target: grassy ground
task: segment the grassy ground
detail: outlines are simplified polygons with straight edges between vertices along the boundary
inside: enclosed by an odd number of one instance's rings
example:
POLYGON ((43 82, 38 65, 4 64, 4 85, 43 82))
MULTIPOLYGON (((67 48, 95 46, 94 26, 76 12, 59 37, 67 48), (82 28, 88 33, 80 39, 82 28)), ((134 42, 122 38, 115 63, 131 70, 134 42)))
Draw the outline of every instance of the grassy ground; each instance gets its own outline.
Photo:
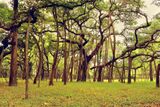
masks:
POLYGON ((60 82, 54 83, 56 84, 52 87, 48 86, 48 82, 42 82, 40 88, 37 87, 37 85, 33 85, 30 81, 29 95, 29 99, 27 100, 24 99, 24 85, 23 82, 19 83, 17 87, 8 87, 7 84, 3 83, 0 84, 0 107, 120 107, 153 107, 160 107, 160 89, 156 88, 155 87, 155 83, 147 82, 140 82, 134 83, 130 85, 126 84, 116 83, 108 84, 110 83, 93 83, 89 82, 85 83, 80 83, 72 82, 74 83, 69 83, 65 86, 60 82))

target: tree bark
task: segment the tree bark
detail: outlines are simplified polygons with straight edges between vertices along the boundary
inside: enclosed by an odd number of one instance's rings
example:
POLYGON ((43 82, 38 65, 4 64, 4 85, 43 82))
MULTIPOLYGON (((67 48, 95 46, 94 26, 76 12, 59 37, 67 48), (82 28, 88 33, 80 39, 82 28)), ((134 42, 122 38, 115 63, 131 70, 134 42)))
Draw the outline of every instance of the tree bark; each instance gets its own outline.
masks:
MULTIPOLYGON (((98 82, 102 82, 102 67, 101 67, 99 68, 98 69, 98 76, 97 80, 98 82)), ((96 55, 99 55, 98 62, 99 65, 101 63, 102 53, 102 46, 99 52, 100 53, 96 55)))
POLYGON ((12 45, 11 60, 11 64, 10 69, 11 67, 10 71, 9 86, 16 86, 17 84, 17 52, 18 48, 17 43, 18 45, 17 41, 18 43, 18 35, 16 30, 15 32, 11 33, 13 34, 12 37, 12 45))
POLYGON ((97 80, 98 82, 102 82, 102 67, 101 67, 99 68, 98 69, 98 76, 97 80))
POLYGON ((157 68, 156 75, 156 87, 159 87, 160 83, 159 85, 160 82, 159 81, 160 77, 159 79, 160 75, 160 65, 159 63, 157 68))
POLYGON ((30 18, 29 16, 28 27, 25 37, 25 46, 24 50, 25 56, 24 68, 25 72, 25 99, 28 99, 28 80, 29 74, 29 70, 28 66, 29 68, 28 57, 28 43, 29 37, 30 23, 30 18))
POLYGON ((124 83, 125 83, 125 59, 123 59, 123 63, 122 74, 121 82, 124 83))
POLYGON ((13 25, 11 29, 11 33, 12 41, 11 40, 12 46, 11 59, 10 70, 9 85, 10 86, 16 86, 17 84, 17 67, 18 69, 17 64, 17 57, 18 43, 18 35, 17 28, 14 24, 17 22, 18 14, 18 0, 13 0, 13 8, 14 12, 13 21, 13 25))
POLYGON ((152 59, 149 63, 150 69, 149 75, 150 79, 150 81, 153 81, 153 73, 152 62, 153 62, 152 59))
POLYGON ((51 71, 49 82, 49 86, 50 86, 54 85, 53 80, 56 75, 56 69, 58 57, 59 49, 59 36, 60 34, 58 26, 57 13, 56 9, 53 9, 52 12, 53 12, 53 16, 55 20, 56 24, 56 28, 57 38, 56 51, 54 55, 52 67, 52 73, 51 71))
MULTIPOLYGON (((116 45, 116 39, 115 35, 113 35, 113 44, 112 42, 112 38, 110 37, 109 36, 111 46, 112 54, 112 58, 115 59, 116 45)), ((112 82, 113 78, 114 64, 114 60, 111 65, 110 71, 109 75, 110 73, 109 77, 110 75, 109 80, 110 78, 109 82, 112 82)), ((109 29, 109 34, 110 36, 112 32, 114 34, 115 32, 115 31, 113 24, 109 29)), ((110 11, 109 16, 109 22, 107 23, 111 24, 113 22, 112 19, 112 14, 110 11)))
MULTIPOLYGON (((74 81, 73 80, 73 72, 74 68, 73 70, 74 63, 74 60, 75 56, 73 52, 72 54, 70 66, 70 82, 74 81)), ((72 47, 71 45, 71 49, 72 51, 72 47)))
MULTIPOLYGON (((4 72, 3 71, 3 64, 2 66, 4 52, 3 49, 5 48, 3 48, 1 53, 0 54, 0 73, 4 72)), ((2 75, 3 75, 3 74, 2 73, 2 75)))
POLYGON ((157 68, 156 64, 156 60, 154 59, 153 63, 154 61, 154 70, 156 73, 157 68))
MULTIPOLYGON (((97 71, 98 70, 94 69, 93 82, 95 82, 97 77, 97 71)), ((94 59, 94 66, 96 66, 96 62, 97 56, 95 56, 94 59)))
POLYGON ((108 82, 111 83, 112 81, 112 73, 111 75, 112 71, 112 64, 111 64, 109 65, 108 66, 108 82))
POLYGON ((44 80, 45 76, 44 62, 44 56, 43 58, 44 54, 44 44, 45 44, 43 39, 42 36, 44 35, 41 35, 41 44, 42 42, 41 46, 41 50, 42 56, 41 55, 42 59, 42 60, 41 64, 42 63, 41 67, 41 71, 39 77, 40 78, 39 81, 40 83, 40 80, 44 80))
POLYGON ((106 39, 107 38, 102 38, 98 43, 95 48, 91 53, 90 55, 87 55, 84 49, 83 50, 83 54, 84 58, 82 64, 81 63, 82 76, 82 80, 80 81, 86 81, 87 77, 87 73, 88 65, 90 61, 93 57, 94 56, 96 55, 103 44, 106 39))
MULTIPOLYGON (((67 45, 65 41, 64 46, 64 64, 63 75, 63 79, 64 81, 63 80, 65 86, 67 82, 67 45)), ((66 30, 64 28, 64 34, 66 40, 66 30)))
POLYGON ((39 56, 39 60, 37 72, 33 82, 35 85, 37 82, 37 80, 40 75, 42 68, 42 61, 43 57, 42 59, 43 56, 41 48, 38 42, 38 41, 34 35, 31 36, 34 38, 34 39, 38 49, 39 56))
POLYGON ((135 83, 136 81, 136 77, 137 79, 136 73, 137 75, 137 69, 135 69, 134 80, 135 83))
MULTIPOLYGON (((131 68, 132 68, 132 59, 129 54, 129 57, 128 57, 128 84, 130 84, 131 83, 131 68)), ((129 53, 130 54, 130 53, 129 53)))
POLYGON ((42 66, 41 79, 42 80, 46 79, 45 78, 45 71, 44 66, 44 62, 43 60, 42 66))
POLYGON ((82 65, 82 57, 83 53, 82 44, 82 39, 80 38, 81 47, 80 48, 79 59, 78 70, 77 81, 81 81, 82 75, 82 67, 81 69, 82 65))
POLYGON ((44 49, 44 53, 46 60, 46 64, 48 76, 49 76, 49 72, 50 74, 49 69, 49 60, 47 52, 45 48, 44 49))
POLYGON ((39 60, 38 73, 38 87, 40 87, 40 82, 42 77, 41 76, 43 68, 43 55, 44 51, 43 53, 44 49, 44 48, 42 44, 43 44, 43 40, 42 36, 44 35, 41 35, 40 38, 41 45, 39 46, 41 46, 41 50, 39 54, 39 60))
POLYGON ((89 59, 85 56, 84 55, 84 59, 81 66, 82 72, 82 77, 81 81, 86 81, 87 77, 87 73, 88 65, 89 61, 86 59, 89 59))

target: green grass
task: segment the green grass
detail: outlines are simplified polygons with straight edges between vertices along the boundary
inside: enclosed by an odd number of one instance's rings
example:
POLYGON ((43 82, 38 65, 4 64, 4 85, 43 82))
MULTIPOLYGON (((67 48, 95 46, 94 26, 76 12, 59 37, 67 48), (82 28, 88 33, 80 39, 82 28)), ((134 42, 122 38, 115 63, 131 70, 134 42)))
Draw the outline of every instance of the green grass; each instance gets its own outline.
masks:
POLYGON ((44 81, 45 82, 41 82, 41 85, 39 89, 37 85, 33 85, 30 81, 29 88, 29 99, 24 99, 24 83, 20 82, 17 87, 8 87, 6 83, 1 83, 0 86, 0 107, 148 107, 155 106, 159 107, 160 105, 160 89, 155 87, 155 83, 153 82, 139 82, 131 84, 132 85, 117 83, 111 83, 113 84, 107 83, 94 83, 90 82, 82 83, 72 82, 74 83, 68 83, 65 87, 62 82, 55 82, 55 86, 48 86, 48 82, 44 81))

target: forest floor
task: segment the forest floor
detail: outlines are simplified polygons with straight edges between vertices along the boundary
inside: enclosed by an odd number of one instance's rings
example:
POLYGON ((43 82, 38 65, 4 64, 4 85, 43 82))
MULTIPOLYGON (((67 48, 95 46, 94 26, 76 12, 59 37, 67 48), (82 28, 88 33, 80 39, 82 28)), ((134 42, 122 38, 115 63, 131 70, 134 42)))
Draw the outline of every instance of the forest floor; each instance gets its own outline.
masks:
POLYGON ((48 82, 47 81, 41 82, 39 89, 37 85, 33 85, 31 81, 30 80, 29 89, 29 99, 24 99, 24 82, 20 81, 17 87, 8 87, 6 83, 2 82, 0 84, 0 107, 160 107, 160 88, 156 88, 154 82, 139 82, 130 84, 124 84, 116 82, 117 83, 96 83, 88 82, 84 83, 80 82, 78 83, 76 82, 68 83, 65 87, 62 82, 55 82, 55 86, 48 86, 48 82))

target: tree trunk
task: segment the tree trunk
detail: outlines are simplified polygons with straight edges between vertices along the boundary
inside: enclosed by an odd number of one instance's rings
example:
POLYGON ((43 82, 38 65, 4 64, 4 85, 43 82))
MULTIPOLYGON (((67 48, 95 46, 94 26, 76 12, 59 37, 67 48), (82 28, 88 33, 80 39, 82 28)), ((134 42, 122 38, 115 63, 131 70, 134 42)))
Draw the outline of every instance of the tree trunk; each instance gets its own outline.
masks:
MULTIPOLYGON (((112 38, 110 37, 109 37, 111 45, 112 54, 112 58, 115 59, 115 54, 116 56, 115 52, 116 54, 116 37, 117 36, 113 35, 113 44, 112 42, 112 38)), ((109 82, 112 82, 113 78, 114 64, 114 60, 111 65, 110 71, 109 75, 110 73, 109 77, 110 75, 109 80, 110 78, 109 82)), ((114 35, 115 31, 113 24, 112 25, 109 30, 109 34, 110 36, 112 32, 114 35)), ((113 21, 112 20, 112 15, 113 14, 109 13, 109 23, 110 25, 113 21)))
POLYGON ((50 76, 49 82, 49 86, 54 85, 53 80, 56 74, 56 67, 58 54, 58 50, 57 49, 54 55, 52 67, 52 70, 50 76))
MULTIPOLYGON (((98 69, 98 76, 97 80, 98 82, 102 82, 102 67, 101 67, 99 68, 98 69)), ((98 62, 99 65, 101 63, 102 53, 102 46, 101 48, 98 55, 99 55, 98 62)))
MULTIPOLYGON (((129 57, 128 57, 128 84, 130 84, 131 83, 131 68, 132 68, 132 59, 129 54, 129 57)), ((130 53, 129 53, 130 54, 130 53)))
MULTIPOLYGON (((108 61, 108 56, 109 44, 108 46, 109 42, 109 39, 107 37, 105 44, 104 48, 105 46, 105 59, 104 63, 107 63, 108 61)), ((106 75, 107 73, 106 77, 108 77, 105 79, 108 79, 109 66, 107 66, 106 65, 105 70, 107 72, 106 75)))
POLYGON ((135 68, 134 80, 135 83, 136 81, 136 74, 137 70, 135 68))
POLYGON ((50 86, 54 85, 53 82, 54 77, 58 75, 56 75, 56 71, 57 67, 56 69, 58 57, 59 49, 59 36, 60 34, 58 26, 57 13, 56 9, 53 9, 52 12, 53 12, 53 16, 56 22, 56 26, 57 38, 56 51, 54 55, 52 67, 52 71, 50 75, 49 83, 49 87, 50 86))
POLYGON ((160 77, 159 79, 160 75, 160 65, 159 63, 157 68, 156 75, 156 87, 159 87, 160 83, 159 85, 160 82, 159 81, 160 77))
MULTIPOLYGON (((41 80, 44 80, 45 78, 45 74, 44 63, 42 63, 42 69, 41 76, 41 80)), ((44 62, 44 61, 43 60, 43 62, 44 62)))
POLYGON ((40 87, 41 76, 42 72, 43 68, 42 70, 43 66, 43 55, 44 51, 43 53, 44 49, 43 47, 42 43, 43 45, 42 34, 40 37, 41 44, 42 42, 41 47, 41 52, 39 54, 39 61, 38 74, 38 87, 40 87))
POLYGON ((121 82, 124 83, 125 83, 125 59, 123 59, 123 63, 122 74, 121 82))
MULTIPOLYGON (((97 71, 98 70, 94 69, 93 82, 97 81, 96 80, 97 75, 97 71)), ((96 66, 96 62, 97 56, 95 56, 94 59, 94 66, 96 66)))
MULTIPOLYGON (((73 52, 72 54, 70 66, 70 82, 74 81, 73 80, 73 72, 74 68, 73 70, 74 63, 74 60, 75 56, 73 52)), ((71 45, 71 49, 72 51, 72 47, 71 45)))
MULTIPOLYGON (((63 75, 63 79, 64 81, 63 80, 65 86, 67 82, 67 45, 65 41, 64 46, 64 64, 63 75)), ((64 27, 64 34, 66 40, 66 31, 64 27)))
MULTIPOLYGON (((3 60, 4 50, 3 49, 5 48, 3 48, 1 53, 0 54, 0 73, 4 73, 3 72, 3 65, 2 64, 3 60)), ((2 74, 2 75, 3 75, 4 74, 2 74)))
POLYGON ((30 78, 31 78, 32 68, 33 64, 32 66, 32 62, 29 62, 29 75, 28 73, 29 77, 30 78))
POLYGON ((156 60, 154 59, 153 63, 154 61, 154 68, 155 74, 157 69, 156 63, 156 60))
POLYGON ((88 65, 90 61, 93 57, 94 56, 96 55, 103 44, 106 39, 107 38, 102 38, 96 46, 94 50, 92 51, 90 55, 89 54, 88 56, 83 48, 83 53, 84 59, 81 66, 82 72, 82 80, 80 81, 86 81, 87 77, 87 73, 88 65))
POLYGON ((48 76, 49 76, 49 72, 50 74, 49 69, 49 60, 47 52, 45 48, 44 49, 44 53, 46 60, 46 64, 48 76))
POLYGON ((101 67, 99 68, 98 69, 98 76, 97 80, 98 82, 102 82, 102 67, 101 67))
POLYGON ((28 99, 28 80, 29 74, 29 70, 28 66, 29 68, 28 57, 28 43, 29 37, 30 23, 30 16, 29 19, 27 32, 25 38, 25 46, 24 50, 25 56, 24 68, 25 72, 25 99, 28 99))
POLYGON ((108 65, 108 82, 111 83, 112 81, 111 74, 112 70, 111 72, 112 68, 112 64, 108 65))
POLYGON ((82 72, 82 77, 81 81, 86 81, 87 77, 88 62, 90 62, 86 60, 89 59, 85 56, 83 57, 85 57, 83 61, 81 66, 82 72))
POLYGON ((82 39, 80 38, 81 47, 80 50, 79 59, 78 70, 77 81, 81 81, 82 75, 82 67, 81 69, 82 65, 82 56, 83 52, 82 45, 82 39))
POLYGON ((42 59, 43 55, 43 52, 42 54, 41 48, 37 39, 33 34, 32 36, 34 39, 38 49, 39 57, 39 61, 36 75, 33 82, 35 85, 37 82, 37 80, 40 75, 42 68, 42 64, 43 62, 42 61, 43 57, 42 59))
POLYGON ((41 77, 40 76, 42 69, 42 55, 43 54, 39 53, 39 62, 37 71, 36 75, 34 79, 34 82, 32 83, 36 84, 37 83, 37 79, 41 77))
POLYGON ((11 60, 11 65, 10 69, 11 67, 10 71, 9 86, 16 86, 17 84, 17 53, 18 47, 17 46, 18 42, 18 38, 17 31, 15 31, 14 33, 13 31, 12 40, 12 45, 11 60))
MULTIPOLYGON (((115 67, 119 76, 118 75, 119 78, 117 79, 121 82, 123 79, 122 78, 122 74, 119 68, 118 69, 118 65, 116 61, 115 63, 115 67)), ((116 76, 116 78, 117 78, 117 77, 116 76)))
MULTIPOLYGON (((11 40, 12 46, 11 59, 10 70, 9 85, 10 86, 16 86, 17 84, 17 67, 18 69, 17 64, 17 57, 18 43, 18 38, 17 27, 14 25, 12 25, 11 32, 12 42, 11 40)), ((14 13, 13 20, 13 24, 16 24, 18 15, 18 0, 13 0, 13 7, 14 13)))
POLYGON ((153 62, 152 59, 149 63, 150 67, 149 78, 150 76, 150 81, 153 81, 153 75, 152 62, 153 62))

